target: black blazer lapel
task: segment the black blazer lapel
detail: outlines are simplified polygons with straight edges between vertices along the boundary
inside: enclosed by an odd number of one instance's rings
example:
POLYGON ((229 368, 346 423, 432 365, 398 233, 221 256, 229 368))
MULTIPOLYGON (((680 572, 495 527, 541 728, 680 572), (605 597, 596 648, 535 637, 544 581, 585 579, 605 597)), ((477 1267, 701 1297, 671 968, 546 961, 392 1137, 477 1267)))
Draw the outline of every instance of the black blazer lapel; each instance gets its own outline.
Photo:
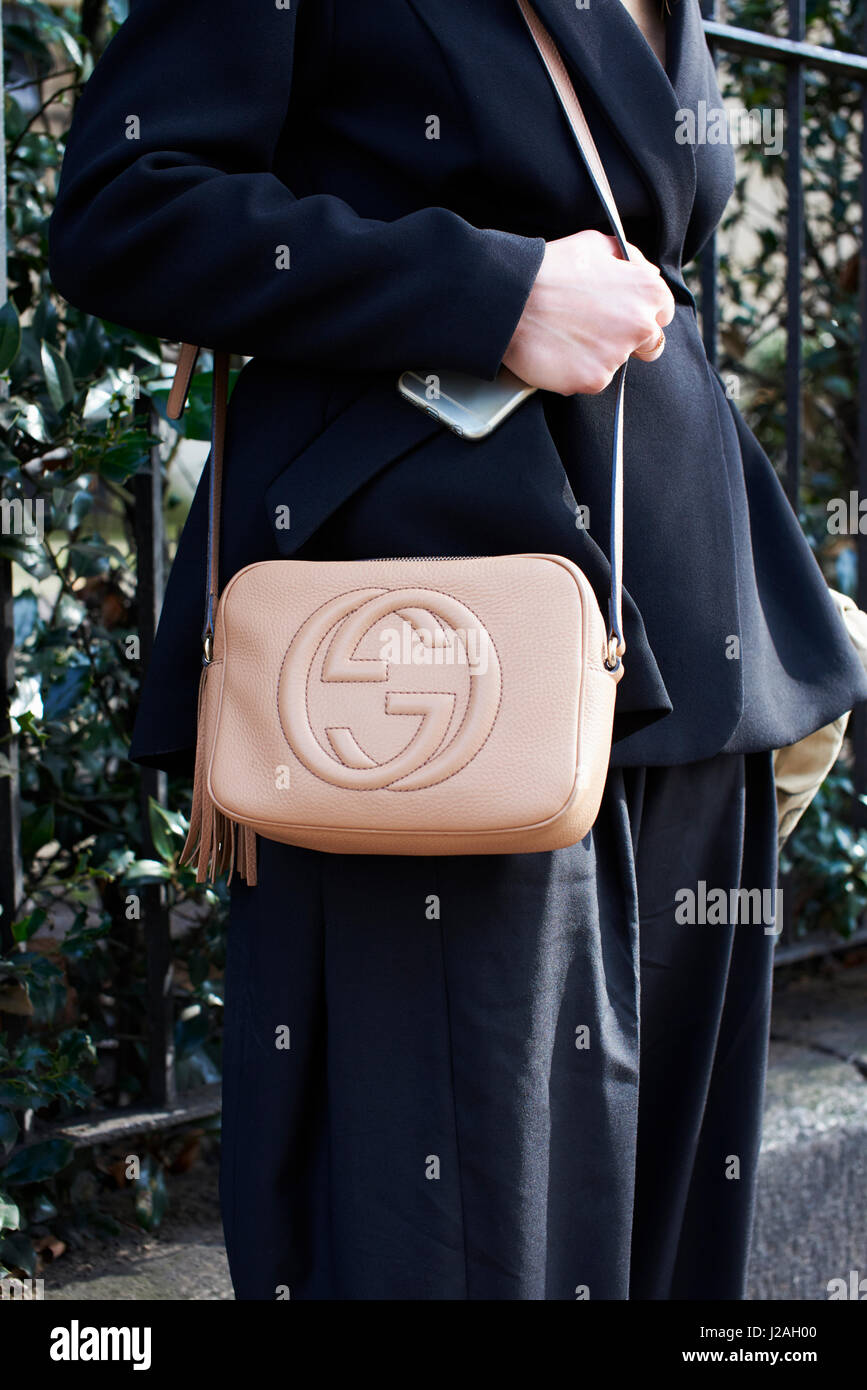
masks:
POLYGON ((577 9, 573 0, 534 0, 535 8, 554 39, 576 83, 579 96, 585 83, 600 105, 626 153, 643 174, 658 208, 660 229, 658 260, 676 266, 694 200, 697 170, 691 145, 677 142, 678 112, 691 95, 685 84, 698 82, 701 96, 706 88, 696 67, 698 54, 706 52, 703 33, 695 34, 702 26, 696 0, 675 0, 667 22, 667 61, 665 70, 620 0, 590 0, 586 9, 577 9))

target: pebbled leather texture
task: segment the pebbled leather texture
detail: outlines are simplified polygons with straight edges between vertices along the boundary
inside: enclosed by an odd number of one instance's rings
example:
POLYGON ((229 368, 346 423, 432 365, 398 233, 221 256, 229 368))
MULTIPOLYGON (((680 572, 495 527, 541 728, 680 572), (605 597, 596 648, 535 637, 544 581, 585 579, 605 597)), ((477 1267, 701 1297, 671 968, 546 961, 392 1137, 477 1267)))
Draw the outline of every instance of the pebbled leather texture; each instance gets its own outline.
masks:
POLYGON ((607 771, 616 688, 624 668, 605 669, 606 626, 591 587, 579 569, 564 556, 532 555, 334 562, 266 561, 243 569, 229 581, 217 609, 214 660, 207 669, 200 749, 208 796, 222 815, 269 838, 334 852, 436 854, 528 852, 562 847, 582 839, 596 818, 607 771))

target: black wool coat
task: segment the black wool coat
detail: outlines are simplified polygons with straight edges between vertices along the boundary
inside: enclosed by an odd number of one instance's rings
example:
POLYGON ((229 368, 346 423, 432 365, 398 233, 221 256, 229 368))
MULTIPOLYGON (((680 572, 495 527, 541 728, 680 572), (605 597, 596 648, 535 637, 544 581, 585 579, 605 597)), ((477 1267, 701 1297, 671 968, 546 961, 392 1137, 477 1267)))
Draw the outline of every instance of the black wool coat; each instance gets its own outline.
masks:
MULTIPOLYGON (((229 403, 221 579, 254 560, 291 556, 332 558, 547 550, 569 555, 586 571, 604 608, 608 585, 608 494, 614 391, 568 398, 539 392, 483 443, 460 440, 398 397, 395 378, 405 368, 456 368, 491 379, 501 362, 549 240, 586 228, 610 230, 514 0, 300 0, 280 8, 271 0, 133 0, 130 16, 103 55, 76 109, 49 234, 51 274, 72 304, 142 331, 250 355, 229 403), (588 508, 589 527, 576 526, 576 506, 588 508)), ((747 752, 791 743, 867 697, 867 681, 771 464, 708 364, 683 271, 716 226, 734 186, 732 147, 679 142, 683 109, 722 105, 696 0, 676 0, 668 19, 665 69, 619 0, 536 0, 584 102, 629 238, 660 267, 678 305, 658 362, 631 362, 626 395, 624 677, 618 690, 613 763, 681 764, 726 750, 747 752)), ((130 756, 168 769, 191 765, 201 653, 206 517, 204 480, 196 495, 172 571, 130 756)))

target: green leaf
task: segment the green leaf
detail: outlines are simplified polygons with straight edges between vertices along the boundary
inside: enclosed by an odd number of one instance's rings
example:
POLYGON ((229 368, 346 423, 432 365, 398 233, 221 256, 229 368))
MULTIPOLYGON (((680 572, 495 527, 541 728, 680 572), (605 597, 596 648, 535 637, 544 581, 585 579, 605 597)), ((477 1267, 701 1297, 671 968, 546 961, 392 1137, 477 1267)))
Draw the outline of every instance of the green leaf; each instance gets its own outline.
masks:
POLYGON ((48 1047, 37 1038, 30 1037, 25 1039, 21 1045, 16 1049, 14 1056, 14 1065, 21 1073, 36 1073, 40 1067, 50 1064, 52 1054, 48 1047))
POLYGON ((0 308, 0 372, 7 372, 19 352, 21 338, 20 320, 15 305, 8 299, 0 308))
MULTIPOLYGON (((80 1029, 71 1029, 60 1037, 58 1041, 58 1055, 62 1057, 71 1065, 77 1068, 85 1064, 96 1064, 97 1058, 96 1048, 90 1035, 80 1029)), ((111 929, 112 925, 110 918, 103 928, 103 932, 111 929)))
POLYGON ((173 853, 171 835, 169 829, 160 813, 162 809, 151 796, 148 805, 150 831, 155 851, 163 861, 170 861, 173 853))
POLYGON ((102 330, 100 320, 93 316, 87 315, 77 329, 69 331, 67 336, 66 353, 69 364, 74 376, 80 379, 91 376, 96 372, 104 355, 105 347, 105 336, 102 330))
POLYGON ((98 465, 100 474, 115 481, 122 482, 150 464, 148 436, 138 429, 130 429, 123 438, 106 450, 100 459, 98 465))
POLYGON ((27 1145, 15 1151, 2 1171, 2 1177, 5 1184, 12 1186, 44 1181, 63 1169, 71 1162, 74 1152, 73 1146, 68 1140, 57 1138, 27 1145))
MULTIPOLYGON (((211 432, 211 407, 213 371, 195 373, 193 377, 184 414, 181 420, 170 422, 188 439, 209 440, 211 432)), ((240 373, 232 370, 229 380, 229 390, 230 394, 240 373)), ((154 390, 152 394, 155 400, 162 403, 163 390, 154 390)), ((164 394, 167 399, 168 390, 164 394)))
POLYGON ((180 813, 164 807, 155 801, 153 797, 149 797, 148 809, 150 830, 155 850, 164 861, 170 861, 186 837, 187 825, 180 813))
MULTIPOLYGON (((47 914, 44 909, 38 908, 26 916, 13 923, 11 929, 14 940, 18 942, 27 942, 47 919, 47 914)), ((53 806, 49 805, 38 814, 49 819, 48 832, 41 844, 47 843, 53 837, 54 825, 54 817, 53 806)))
POLYGON ((71 370, 64 356, 50 344, 43 340, 40 345, 42 368, 51 402, 58 414, 73 400, 75 392, 74 382, 71 370))
POLYGON ((58 720, 68 712, 90 684, 90 667, 84 663, 67 667, 60 678, 50 685, 44 697, 43 716, 45 720, 58 720))
POLYGON ((18 1122, 10 1109, 0 1108, 0 1149, 4 1156, 11 1152, 17 1142, 19 1131, 18 1122))
POLYGON ((29 1278, 34 1276, 36 1264, 36 1254, 32 1241, 21 1232, 14 1232, 0 1238, 0 1261, 8 1267, 21 1269, 29 1278))
POLYGON ((20 1210, 17 1204, 0 1189, 0 1231, 16 1231, 20 1229, 20 1210))
POLYGON ((32 735, 37 742, 42 742, 46 740, 48 736, 41 728, 32 711, 28 710, 20 714, 13 716, 19 732, 26 733, 32 735))
MULTIPOLYGON (((27 861, 33 858, 37 852, 54 838, 55 828, 54 806, 50 802, 22 819, 21 826, 21 850, 23 859, 27 861)), ((29 919, 23 919, 17 926, 23 926, 26 934, 29 919)), ((29 937, 25 934, 20 937, 16 936, 16 940, 25 940, 29 937)))
POLYGON ((77 39, 69 30, 61 26, 57 26, 56 33, 57 40, 66 50, 73 64, 78 67, 82 66, 83 58, 82 51, 77 39))
POLYGON ((29 1209, 29 1218, 31 1223, 43 1223, 53 1220, 58 1214, 58 1209, 45 1192, 39 1192, 29 1209))
POLYGON ((0 1106, 15 1109, 24 1109, 31 1105, 34 1089, 30 1082, 21 1077, 0 1080, 0 1106))
POLYGON ((124 881, 132 883, 163 882, 171 877, 171 871, 169 867, 159 861, 151 859, 136 859, 127 868, 124 875, 124 881))
POLYGON ((75 1075, 58 1078, 54 1083, 54 1088, 57 1098, 72 1107, 85 1107, 93 1098, 93 1090, 82 1078, 75 1075))

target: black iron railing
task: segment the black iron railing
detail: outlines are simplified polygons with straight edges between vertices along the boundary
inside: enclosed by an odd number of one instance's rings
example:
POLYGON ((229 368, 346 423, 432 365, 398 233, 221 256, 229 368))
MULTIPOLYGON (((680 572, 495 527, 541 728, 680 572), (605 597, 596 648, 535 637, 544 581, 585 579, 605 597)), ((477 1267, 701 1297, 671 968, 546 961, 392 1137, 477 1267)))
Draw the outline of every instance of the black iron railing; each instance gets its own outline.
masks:
MULTIPOLYGON (((805 0, 789 0, 789 37, 778 38, 716 21, 717 0, 701 0, 706 34, 712 52, 738 53, 786 66, 786 112, 787 266, 786 289, 787 321, 786 394, 786 488, 795 508, 800 495, 803 442, 802 351, 802 301, 805 219, 803 172, 803 136, 806 70, 813 70, 851 78, 862 85, 861 207, 867 206, 867 57, 805 42, 805 0)), ((710 360, 716 365, 718 328, 717 298, 718 268, 715 235, 702 254, 702 310, 705 344, 710 360)), ((862 330, 867 321, 867 252, 862 235, 860 259, 861 320, 859 445, 862 489, 867 482, 867 332, 862 330)), ((859 604, 867 609, 867 539, 859 551, 859 604)), ((865 19, 864 47, 867 54, 867 23, 865 19)))
MULTIPOLYGON (((867 195, 867 56, 805 42, 806 0, 788 0, 788 36, 766 35, 717 21, 717 0, 701 0, 705 31, 712 52, 744 55, 784 66, 786 71, 786 360, 785 375, 786 431, 785 487, 796 512, 801 495, 803 450, 802 309, 805 218, 803 136, 805 110, 805 75, 808 70, 851 79, 861 86, 860 205, 862 225, 858 263, 861 325, 857 390, 858 412, 858 471, 856 483, 860 497, 867 497, 867 240, 863 232, 867 195)), ((709 359, 716 365, 718 346, 718 260, 715 235, 702 253, 701 278, 702 328, 709 359)), ((850 729, 853 738, 855 799, 851 817, 857 825, 867 825, 867 812, 857 798, 867 792, 867 708, 862 704, 853 713, 850 729)), ((867 610, 867 536, 859 531, 856 538, 859 606, 867 610)), ((863 47, 867 55, 867 12, 865 8, 863 47)))

